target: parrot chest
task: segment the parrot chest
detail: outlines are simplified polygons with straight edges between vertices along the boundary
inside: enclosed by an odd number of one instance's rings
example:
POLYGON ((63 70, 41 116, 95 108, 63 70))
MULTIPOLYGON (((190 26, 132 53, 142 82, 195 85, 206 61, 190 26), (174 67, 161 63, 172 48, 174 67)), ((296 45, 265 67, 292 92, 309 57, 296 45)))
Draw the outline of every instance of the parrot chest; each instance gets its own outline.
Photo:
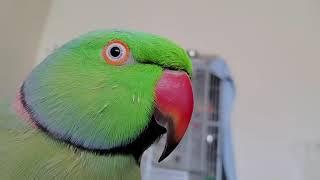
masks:
POLYGON ((0 179, 49 179, 88 180, 86 179, 98 180, 102 179, 113 180, 140 180, 140 169, 133 156, 119 155, 105 155, 103 156, 88 152, 80 151, 76 151, 65 145, 54 141, 36 131, 18 132, 0 130, 0 179))

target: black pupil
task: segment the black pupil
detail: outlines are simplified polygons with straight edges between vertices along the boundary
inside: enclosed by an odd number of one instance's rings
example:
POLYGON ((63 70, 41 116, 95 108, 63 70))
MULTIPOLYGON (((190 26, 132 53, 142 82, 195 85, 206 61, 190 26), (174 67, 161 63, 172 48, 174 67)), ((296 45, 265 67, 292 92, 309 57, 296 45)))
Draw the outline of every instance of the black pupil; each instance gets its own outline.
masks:
POLYGON ((112 47, 110 50, 110 55, 114 57, 118 57, 120 55, 121 51, 119 47, 112 47))

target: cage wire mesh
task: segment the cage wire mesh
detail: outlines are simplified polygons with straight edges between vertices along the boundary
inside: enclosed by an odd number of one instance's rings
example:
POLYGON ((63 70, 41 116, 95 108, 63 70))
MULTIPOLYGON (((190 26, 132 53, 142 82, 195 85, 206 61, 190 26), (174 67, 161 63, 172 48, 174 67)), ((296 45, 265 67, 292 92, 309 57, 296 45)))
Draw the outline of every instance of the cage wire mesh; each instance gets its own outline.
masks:
POLYGON ((160 156, 165 144, 165 137, 162 137, 159 142, 148 149, 142 158, 142 180, 162 180, 166 179, 181 180, 225 180, 227 179, 224 173, 222 159, 222 143, 220 111, 220 102, 221 93, 220 91, 221 79, 210 70, 210 62, 215 61, 215 57, 209 57, 205 58, 197 57, 197 53, 189 50, 189 55, 191 55, 193 64, 193 75, 192 80, 194 95, 194 109, 193 116, 186 134, 181 142, 173 153, 159 164, 157 161, 160 156))

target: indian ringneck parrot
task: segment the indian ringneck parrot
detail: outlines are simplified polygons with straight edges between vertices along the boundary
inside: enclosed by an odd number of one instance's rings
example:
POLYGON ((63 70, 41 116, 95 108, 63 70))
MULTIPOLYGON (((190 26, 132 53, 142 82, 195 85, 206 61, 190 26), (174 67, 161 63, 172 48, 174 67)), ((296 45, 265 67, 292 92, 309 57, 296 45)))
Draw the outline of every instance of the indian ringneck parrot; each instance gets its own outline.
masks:
POLYGON ((17 179, 76 179, 137 180, 141 178, 139 164, 143 152, 163 135, 167 133, 166 145, 160 158, 159 162, 167 157, 176 147, 186 131, 193 111, 193 96, 191 83, 192 67, 191 61, 184 49, 168 39, 150 33, 115 29, 113 30, 100 30, 84 34, 58 48, 41 63, 37 65, 24 81, 18 91, 14 104, 14 108, 17 115, 0 115, 0 179, 6 180, 17 179))

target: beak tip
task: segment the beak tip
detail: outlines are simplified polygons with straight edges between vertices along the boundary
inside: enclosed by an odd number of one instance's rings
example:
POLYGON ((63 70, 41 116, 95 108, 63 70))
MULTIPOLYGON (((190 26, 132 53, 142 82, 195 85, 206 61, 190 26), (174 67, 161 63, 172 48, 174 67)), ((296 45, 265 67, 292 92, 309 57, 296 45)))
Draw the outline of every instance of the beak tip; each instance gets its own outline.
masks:
POLYGON ((164 157, 161 156, 158 161, 158 163, 162 162, 164 158, 164 157))
POLYGON ((169 154, 166 154, 165 156, 165 152, 163 152, 160 157, 158 161, 158 163, 162 162, 169 154))
POLYGON ((178 144, 179 143, 170 144, 172 143, 167 143, 167 146, 166 144, 165 148, 158 161, 159 163, 166 158, 174 151, 178 144))

